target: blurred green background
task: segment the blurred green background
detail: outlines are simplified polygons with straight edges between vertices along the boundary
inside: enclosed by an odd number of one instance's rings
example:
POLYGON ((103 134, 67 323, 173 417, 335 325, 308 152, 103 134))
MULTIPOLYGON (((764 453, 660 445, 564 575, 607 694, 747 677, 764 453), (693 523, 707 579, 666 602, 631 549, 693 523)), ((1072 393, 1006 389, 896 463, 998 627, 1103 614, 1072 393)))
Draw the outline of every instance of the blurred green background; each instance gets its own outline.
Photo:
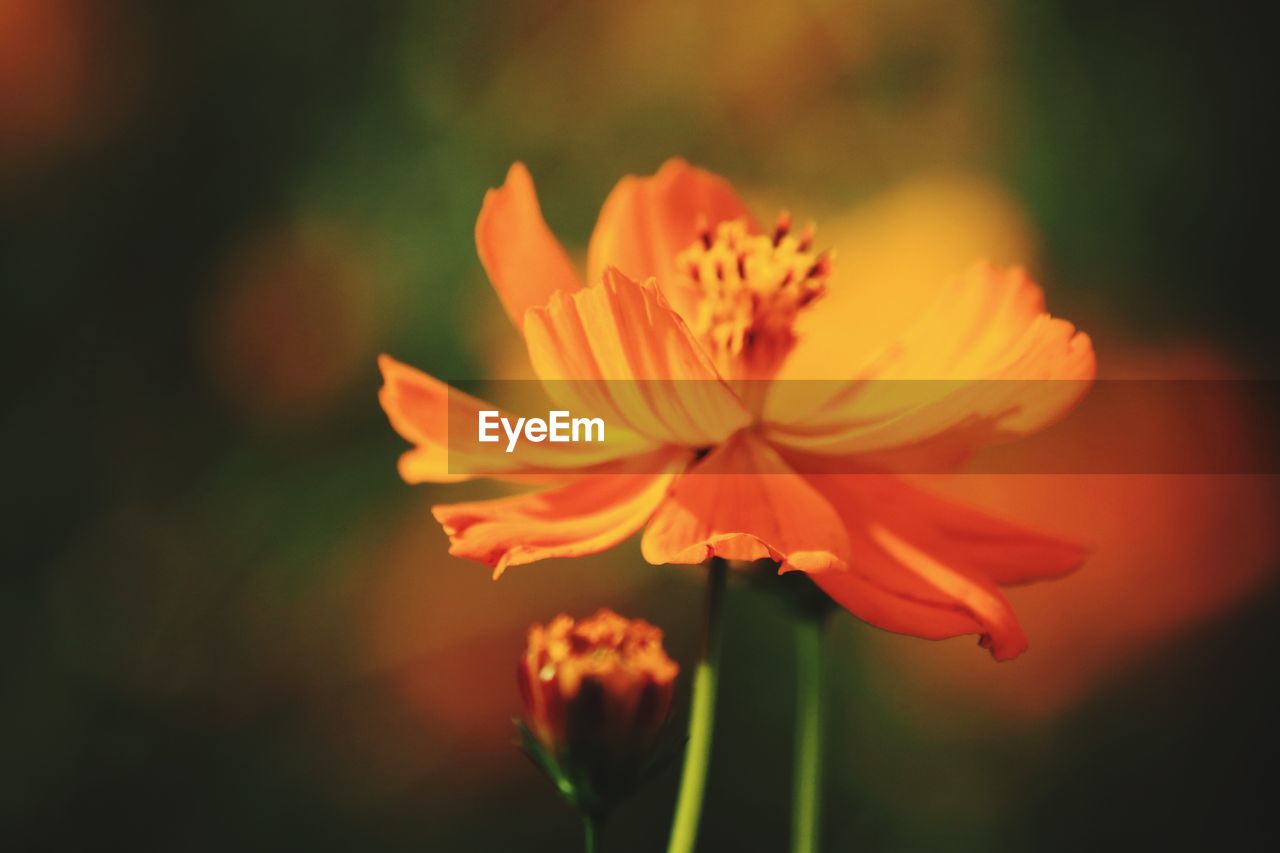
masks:
MULTIPOLYGON (((528 624, 605 605, 664 627, 673 656, 691 669, 702 593, 696 572, 644 565, 633 542, 600 557, 522 567, 493 584, 484 568, 452 559, 428 506, 485 493, 485 487, 409 488, 394 473, 401 446, 375 402, 379 351, 464 383, 513 369, 521 353, 476 260, 471 233, 482 196, 517 158, 531 166, 549 223, 578 257, 612 182, 679 154, 728 176, 768 214, 785 205, 839 249, 845 269, 882 273, 990 253, 1030 263, 1054 310, 1094 333, 1103 374, 1269 376, 1275 364, 1272 190, 1261 179, 1272 69, 1265 27, 1242 9, 1183 2, 769 2, 505 3, 0 0, 0 271, 5 305, 3 703, 0 707, 0 846, 5 849, 576 850, 577 822, 511 744, 515 662, 528 624)), ((1024 660, 998 667, 965 640, 936 644, 885 635, 844 616, 832 624, 828 850, 1244 849, 1273 812, 1280 610, 1275 483, 1263 477, 1172 478, 1103 483, 980 484, 979 497, 1092 536, 1100 555, 1079 577, 1014 597, 1033 644, 1024 660)), ((787 622, 771 602, 742 586, 731 595, 726 674, 703 835, 706 851, 782 850, 787 836, 791 655, 787 622)), ((661 850, 674 798, 674 771, 623 810, 604 836, 605 851, 661 850)))

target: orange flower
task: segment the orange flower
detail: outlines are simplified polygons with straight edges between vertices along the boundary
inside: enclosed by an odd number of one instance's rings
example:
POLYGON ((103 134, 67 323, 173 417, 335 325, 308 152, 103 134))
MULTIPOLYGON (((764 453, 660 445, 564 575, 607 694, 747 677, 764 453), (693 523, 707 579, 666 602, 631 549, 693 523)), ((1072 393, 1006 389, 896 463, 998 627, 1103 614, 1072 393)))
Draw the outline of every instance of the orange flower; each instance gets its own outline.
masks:
POLYGON ((584 745, 603 746, 618 756, 651 744, 668 716, 678 666, 664 652, 662 631, 644 620, 630 620, 604 608, 593 616, 576 622, 563 613, 546 626, 535 625, 529 631, 527 649, 516 672, 530 730, 552 754, 561 754, 584 745))
MULTIPOLYGON (((840 343, 846 357, 818 400, 810 387, 774 380, 798 341, 795 320, 818 301, 833 281, 833 259, 813 250, 812 229, 795 234, 786 215, 763 230, 725 180, 674 158, 649 178, 625 177, 606 200, 588 247, 586 286, 543 220, 529 173, 516 163, 502 188, 488 193, 475 230, 480 258, 508 314, 522 330, 534 372, 627 427, 628 440, 607 445, 536 445, 516 460, 474 468, 488 476, 563 483, 539 492, 433 509, 451 539, 450 553, 489 564, 499 574, 511 565, 603 551, 645 527, 641 550, 650 563, 700 563, 712 557, 741 561, 773 559, 783 571, 800 570, 852 613, 882 628, 928 638, 976 634, 997 659, 1012 658, 1027 641, 999 586, 1056 576, 1078 567, 1084 549, 933 497, 890 474, 837 473, 956 461, 983 443, 1033 432, 1065 414, 1083 394, 1096 369, 1090 339, 1045 312, 1042 291, 1020 269, 1002 270, 980 263, 958 278, 888 346, 861 351, 856 340, 840 343), (642 393, 616 394, 618 382, 645 382, 642 393)), ((477 410, 492 407, 384 355, 381 402, 394 428, 416 447, 401 458, 400 473, 410 483, 466 479, 449 461, 448 422, 474 423, 477 410)))
POLYGON ((526 715, 525 726, 555 765, 548 771, 567 780, 578 796, 600 801, 582 804, 594 809, 626 794, 639 780, 654 757, 654 748, 670 710, 678 667, 667 655, 662 645, 663 631, 642 620, 630 620, 604 608, 593 616, 576 622, 562 613, 546 626, 535 625, 530 629, 527 649, 517 669, 517 677, 526 715))

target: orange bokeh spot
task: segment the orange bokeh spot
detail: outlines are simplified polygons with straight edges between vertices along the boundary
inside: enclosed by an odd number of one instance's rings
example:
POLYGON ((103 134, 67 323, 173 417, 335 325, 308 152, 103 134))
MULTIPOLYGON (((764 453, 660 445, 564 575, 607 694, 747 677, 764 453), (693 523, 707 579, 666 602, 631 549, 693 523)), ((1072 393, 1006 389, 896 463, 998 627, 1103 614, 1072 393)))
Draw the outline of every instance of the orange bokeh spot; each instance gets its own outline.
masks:
MULTIPOLYGON (((1032 641, 1030 651, 1008 667, 984 667, 965 642, 921 643, 876 634, 874 641, 896 681, 905 676, 911 690, 999 715, 1036 718, 1066 709, 1095 685, 1114 677, 1187 630, 1229 609, 1270 577, 1280 550, 1280 532, 1273 522, 1280 513, 1280 479, 1268 475, 1149 474, 1031 475, 983 475, 924 478, 935 491, 1090 544, 1093 552, 1081 570, 1050 587, 1025 587, 1009 594, 1032 641)), ((1041 452, 1072 453, 1071 447, 1106 448, 1122 471, 1126 454, 1146 452, 1136 444, 1158 439, 1167 455, 1205 440, 1202 428, 1170 412, 1147 407, 1123 409, 1122 394, 1108 412, 1085 408, 1059 426, 1055 442, 1039 445, 1033 440, 1000 450, 1020 458, 1025 470, 1052 470, 1057 459, 1035 458, 1041 452)), ((1163 350, 1100 344, 1110 378, 1229 379, 1235 375, 1220 356, 1196 345, 1163 350)), ((1268 429, 1251 415, 1247 384, 1223 384, 1213 436, 1237 460, 1260 459, 1267 450, 1268 429)), ((936 701, 912 703, 915 707, 940 707, 936 701)))
POLYGON ((328 413, 365 372, 376 351, 376 339, 383 314, 375 277, 352 237, 333 226, 313 223, 256 235, 235 252, 224 268, 204 321, 204 348, 209 372, 221 392, 243 416, 265 424, 295 424, 328 413))
POLYGON ((6 147, 28 141, 47 139, 65 129, 83 103, 88 81, 92 35, 86 5, 76 0, 0 0, 0 142, 6 147))
POLYGON ((387 536, 357 556, 369 585, 354 598, 362 637, 360 666, 375 680, 385 681, 406 709, 463 753, 510 756, 510 719, 520 706, 514 678, 516 661, 526 642, 525 628, 559 610, 584 611, 603 603, 624 608, 648 575, 648 566, 619 566, 616 554, 545 563, 538 575, 516 573, 495 584, 487 571, 474 564, 445 556, 446 536, 429 519, 428 505, 419 503, 395 521, 387 536))
POLYGON ((145 35, 121 4, 107 4, 84 0, 0 0, 0 181, 40 173, 73 149, 92 144, 119 123, 136 99, 148 53, 145 35))

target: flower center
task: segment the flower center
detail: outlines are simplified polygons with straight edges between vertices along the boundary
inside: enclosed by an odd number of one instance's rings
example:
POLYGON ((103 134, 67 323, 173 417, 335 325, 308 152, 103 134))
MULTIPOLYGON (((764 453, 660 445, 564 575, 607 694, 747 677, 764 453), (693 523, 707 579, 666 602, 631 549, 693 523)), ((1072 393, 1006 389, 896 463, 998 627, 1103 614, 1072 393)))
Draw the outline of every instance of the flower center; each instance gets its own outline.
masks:
POLYGON ((726 379, 765 379, 773 374, 795 342, 793 327, 798 312, 824 294, 831 269, 830 255, 812 252, 813 229, 809 228, 797 236, 791 232, 790 215, 783 212, 771 234, 750 234, 745 220, 722 221, 714 231, 704 228, 698 240, 676 257, 676 267, 690 278, 700 295, 691 325, 726 379))

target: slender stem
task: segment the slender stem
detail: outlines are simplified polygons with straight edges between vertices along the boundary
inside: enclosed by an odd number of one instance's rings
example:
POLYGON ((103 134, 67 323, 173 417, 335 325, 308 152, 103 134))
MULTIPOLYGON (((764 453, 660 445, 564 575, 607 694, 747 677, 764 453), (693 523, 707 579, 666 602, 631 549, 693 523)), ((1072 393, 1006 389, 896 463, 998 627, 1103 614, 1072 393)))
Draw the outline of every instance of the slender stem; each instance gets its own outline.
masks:
POLYGON ((823 680, 822 629, 824 619, 821 615, 806 615, 797 620, 795 637, 797 658, 797 702, 795 726, 791 848, 792 853, 816 853, 820 845, 823 738, 823 680))
POLYGON ((584 811, 583 815, 584 841, 584 847, 585 853, 595 853, 596 849, 598 829, 598 825, 596 819, 590 814, 584 811))
POLYGON ((727 573, 727 562, 713 557, 708 563, 708 583, 705 640, 702 655, 694 674, 689 732, 676 809, 667 853, 694 853, 703 801, 712 740, 719 667, 723 635, 722 609, 727 573))

